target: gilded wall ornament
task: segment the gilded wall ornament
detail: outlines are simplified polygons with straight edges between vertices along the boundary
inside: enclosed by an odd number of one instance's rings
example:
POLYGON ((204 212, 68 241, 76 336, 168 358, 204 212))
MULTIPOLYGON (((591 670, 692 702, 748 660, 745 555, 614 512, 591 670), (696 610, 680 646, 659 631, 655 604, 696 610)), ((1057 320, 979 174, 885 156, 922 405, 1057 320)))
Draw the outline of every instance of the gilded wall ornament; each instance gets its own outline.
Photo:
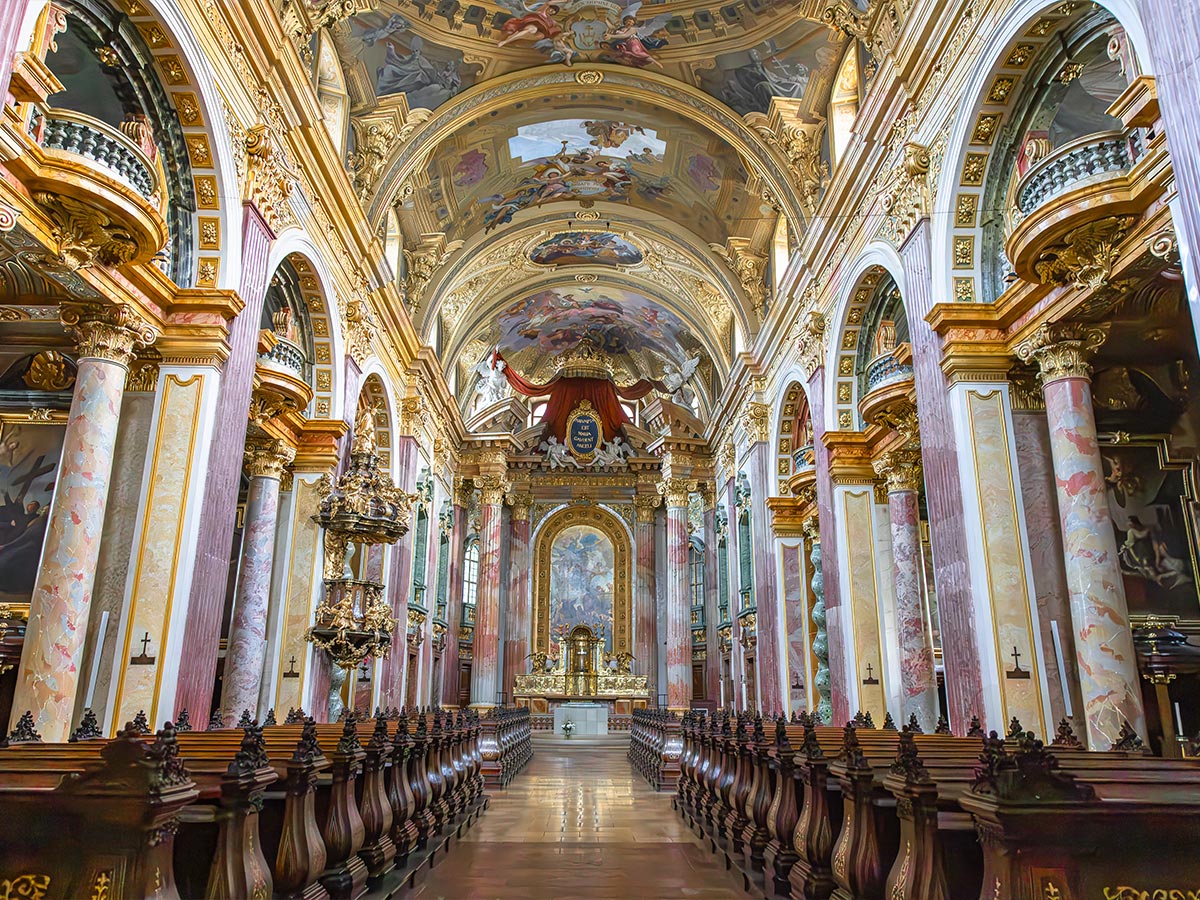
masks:
POLYGON ((1120 252, 1119 245, 1136 221, 1137 216, 1112 216, 1090 222, 1068 232, 1062 242, 1042 252, 1033 267, 1042 284, 1069 285, 1085 290, 1097 290, 1106 285, 1120 252))
POLYGON ((807 378, 811 379, 824 360, 827 323, 824 314, 811 309, 801 317, 798 324, 796 348, 800 358, 800 364, 807 378))
POLYGON ((767 404, 751 400, 746 402, 741 411, 739 421, 750 443, 756 443, 765 441, 769 439, 770 408, 767 404))
POLYGON ((696 481, 683 478, 667 478, 659 483, 658 490, 664 499, 667 508, 687 509, 689 496, 696 486, 696 481))
POLYGON ((421 308, 426 288, 436 272, 449 258, 452 254, 462 247, 463 242, 458 240, 447 243, 443 233, 422 234, 420 244, 412 250, 404 250, 406 266, 405 289, 405 300, 410 311, 415 313, 421 308))
POLYGON ((662 496, 658 494, 646 494, 640 493, 634 496, 634 505, 637 523, 649 524, 654 522, 656 510, 662 503, 662 496))
POLYGON ((79 359, 93 358, 113 361, 128 368, 136 350, 150 346, 157 338, 157 332, 128 306, 123 304, 111 305, 99 303, 63 303, 60 313, 65 330, 75 339, 79 359))
POLYGON ((474 478, 475 486, 481 491, 481 505, 499 505, 503 503, 506 494, 511 487, 510 483, 501 476, 496 474, 484 474, 474 478))
POLYGON ((922 482, 920 453, 913 449, 898 449, 886 452, 873 461, 873 468, 876 474, 885 480, 887 492, 919 492, 922 482))
POLYGON ((70 272, 96 265, 114 267, 129 263, 137 255, 138 246, 131 232, 103 212, 72 198, 47 192, 36 192, 34 197, 54 224, 52 238, 57 245, 57 260, 70 272))
POLYGON ((253 439, 247 445, 244 452, 244 457, 247 474, 252 478, 259 477, 281 479, 285 468, 295 459, 295 449, 282 441, 271 439, 253 439))

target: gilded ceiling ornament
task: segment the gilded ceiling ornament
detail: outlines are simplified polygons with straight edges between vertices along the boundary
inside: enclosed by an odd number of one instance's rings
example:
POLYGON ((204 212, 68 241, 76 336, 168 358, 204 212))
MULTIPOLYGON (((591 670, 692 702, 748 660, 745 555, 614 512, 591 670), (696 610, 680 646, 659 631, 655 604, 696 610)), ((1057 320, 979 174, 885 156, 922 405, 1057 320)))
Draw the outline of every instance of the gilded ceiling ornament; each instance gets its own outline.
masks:
POLYGON ((53 222, 52 238, 57 245, 57 261, 70 272, 96 265, 115 267, 129 263, 137 253, 137 245, 131 233, 103 212, 72 198, 48 192, 35 192, 34 198, 53 222))
POLYGON ((753 252, 750 248, 750 240, 743 238, 729 237, 724 246, 714 243, 710 244, 710 248, 723 259, 738 280, 750 301, 753 308, 762 314, 766 299, 766 286, 764 280, 766 257, 753 252))
POLYGON ((455 252, 462 247, 463 242, 458 240, 447 243, 443 233, 421 234, 420 244, 412 250, 404 250, 406 266, 405 289, 405 297, 408 307, 413 314, 421 308, 425 291, 434 274, 449 258, 455 252))
POLYGON ((930 159, 929 149, 919 144, 909 142, 904 145, 903 158, 893 170, 886 182, 889 186, 881 201, 885 215, 879 230, 881 235, 898 246, 906 239, 918 222, 929 214, 930 204, 930 186, 929 181, 930 159))
MULTIPOLYGON (((278 234, 297 221, 291 208, 289 200, 293 187, 299 180, 299 173, 289 157, 282 138, 282 131, 268 124, 258 124, 246 130, 243 145, 245 149, 247 172, 245 190, 248 198, 278 234)), ((282 123, 279 113, 271 109, 266 110, 268 118, 282 123)))
POLYGON ((1042 252, 1034 265, 1034 269, 1042 284, 1071 285, 1082 290, 1096 290, 1106 285, 1120 252, 1119 245, 1138 218, 1129 215, 1107 217, 1087 223, 1067 233, 1062 242, 1042 252))
POLYGON ((1094 353, 1106 340, 1110 327, 1109 323, 1092 324, 1078 323, 1042 324, 1029 338, 1015 347, 1016 356, 1024 362, 1037 362, 1043 384, 1065 378, 1090 378, 1091 368, 1089 361, 1094 353))
POLYGON ((475 477, 474 482, 481 494, 481 505, 501 505, 511 486, 509 482, 500 475, 490 473, 475 477))
POLYGON ((505 500, 512 509, 511 518, 516 521, 528 521, 533 503, 533 498, 528 492, 529 484, 516 485, 506 495, 505 500))
POLYGON ((662 502, 662 496, 658 494, 649 494, 639 493, 634 496, 634 504, 637 523, 647 524, 653 523, 655 518, 655 512, 662 502))
POLYGON ((767 404, 750 400, 743 406, 739 419, 742 427, 750 443, 758 443, 769 439, 769 431, 770 409, 767 404))
POLYGON ((145 361, 135 361, 131 367, 126 379, 125 388, 127 392, 153 393, 156 389, 159 375, 159 365, 153 362, 145 361))
POLYGON ((658 484, 658 491, 664 499, 667 508, 683 509, 687 508, 690 494, 695 488, 697 482, 684 478, 665 478, 658 484))
POLYGON ((23 378, 24 384, 33 390, 48 391, 63 391, 69 389, 75 381, 75 377, 62 353, 55 350, 45 350, 38 353, 32 358, 23 378))
POLYGON ((807 378, 811 379, 814 374, 823 363, 827 325, 825 316, 820 312, 810 309, 801 318, 797 328, 798 332, 796 346, 802 368, 807 378))
POLYGON ((397 134, 394 122, 390 116, 383 119, 352 118, 351 124, 355 134, 355 150, 348 156, 347 165, 356 194, 361 202, 365 203, 369 200, 375 184, 382 173, 385 162, 396 141, 397 134))
POLYGON ((1151 255, 1166 262, 1170 265, 1176 265, 1179 261, 1178 243, 1173 223, 1169 222, 1149 237, 1148 242, 1148 248, 1151 255))
MULTIPOLYGON (((815 215, 821 191, 829 179, 829 168, 821 154, 821 137, 825 123, 814 125, 789 124, 784 122, 782 116, 776 115, 771 118, 761 117, 753 128, 767 143, 780 151, 786 159, 796 189, 801 210, 807 220, 811 220, 815 215)), ((778 202, 772 199, 772 206, 779 207, 778 202)))
POLYGON ((372 344, 376 329, 376 325, 368 301, 364 296, 359 295, 343 300, 339 297, 339 304, 347 350, 358 365, 363 365, 372 356, 372 344))
POLYGON ((130 307, 122 304, 112 305, 100 303, 63 303, 60 314, 66 332, 75 339, 79 360, 91 358, 113 361, 128 367, 133 358, 135 350, 150 346, 157 338, 157 332, 130 307))
POLYGON ((6 232, 11 231, 15 226, 21 211, 5 203, 0 203, 0 232, 6 232))
POLYGON ((920 443, 919 421, 917 407, 910 399, 901 398, 874 413, 872 417, 873 423, 889 429, 897 433, 903 438, 905 446, 909 448, 917 448, 920 443))

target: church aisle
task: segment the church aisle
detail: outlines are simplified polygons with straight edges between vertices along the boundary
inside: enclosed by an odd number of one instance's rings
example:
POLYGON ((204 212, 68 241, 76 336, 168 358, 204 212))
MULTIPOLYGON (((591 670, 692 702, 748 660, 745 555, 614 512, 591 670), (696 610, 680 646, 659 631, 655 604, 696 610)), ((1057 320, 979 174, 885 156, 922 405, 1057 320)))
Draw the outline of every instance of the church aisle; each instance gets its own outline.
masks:
POLYGON ((533 762, 504 791, 491 791, 491 807, 450 854, 407 895, 425 900, 483 900, 581 898, 710 898, 746 897, 735 877, 724 870, 671 807, 671 794, 653 792, 626 759, 627 738, 565 740, 537 735, 533 762))

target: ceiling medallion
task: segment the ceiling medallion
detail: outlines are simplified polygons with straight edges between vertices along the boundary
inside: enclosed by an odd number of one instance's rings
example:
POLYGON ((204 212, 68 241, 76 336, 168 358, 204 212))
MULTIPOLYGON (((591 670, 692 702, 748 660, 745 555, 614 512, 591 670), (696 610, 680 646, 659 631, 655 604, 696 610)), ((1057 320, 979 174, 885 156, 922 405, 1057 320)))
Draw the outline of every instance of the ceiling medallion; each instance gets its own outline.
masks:
POLYGON ((598 210, 579 210, 575 212, 575 218, 579 220, 599 220, 601 216, 598 210))
POLYGON ((595 86, 601 84, 604 79, 604 72, 596 70, 580 70, 575 73, 575 79, 579 84, 587 86, 595 86))
POLYGON ((576 282, 588 284, 597 282, 597 275, 590 273, 581 273, 574 276, 576 282))

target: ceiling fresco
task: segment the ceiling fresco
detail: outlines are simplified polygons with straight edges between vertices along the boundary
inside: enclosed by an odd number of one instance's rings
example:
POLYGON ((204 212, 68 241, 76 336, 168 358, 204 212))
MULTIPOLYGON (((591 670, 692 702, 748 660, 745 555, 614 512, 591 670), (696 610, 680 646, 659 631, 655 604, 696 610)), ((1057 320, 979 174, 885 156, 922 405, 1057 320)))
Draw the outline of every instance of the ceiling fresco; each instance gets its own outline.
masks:
POLYGON ((538 368, 546 358, 564 352, 586 338, 625 364, 632 374, 661 374, 664 359, 677 366, 686 359, 689 351, 699 349, 699 344, 683 321, 659 302, 632 290, 598 285, 573 284, 548 288, 521 298, 504 308, 497 317, 500 350, 522 372, 538 368))
MULTIPOLYGON (((650 221, 668 219, 685 223, 702 243, 722 242, 745 221, 751 225, 774 212, 746 189, 747 173, 735 151, 676 115, 602 94, 589 98, 586 106, 568 116, 556 107, 573 98, 550 98, 522 103, 506 121, 484 120, 468 123, 432 155, 425 172, 425 189, 404 201, 409 209, 425 208, 450 240, 478 230, 489 232, 514 221, 523 212, 566 201, 586 209, 599 202, 644 209, 650 221)), ((429 227, 414 223, 410 240, 429 227)))
POLYGON ((611 232, 568 231, 557 235, 540 243, 530 252, 529 257, 532 262, 541 265, 565 265, 580 264, 622 266, 638 266, 644 259, 642 251, 631 242, 611 232))

